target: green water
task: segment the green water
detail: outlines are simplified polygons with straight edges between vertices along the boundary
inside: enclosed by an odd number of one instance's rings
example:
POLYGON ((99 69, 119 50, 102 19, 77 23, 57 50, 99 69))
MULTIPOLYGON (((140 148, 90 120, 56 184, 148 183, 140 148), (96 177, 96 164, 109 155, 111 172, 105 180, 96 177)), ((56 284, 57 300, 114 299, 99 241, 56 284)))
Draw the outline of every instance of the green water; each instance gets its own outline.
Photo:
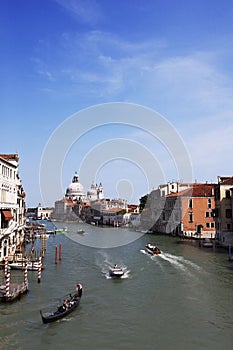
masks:
MULTIPOLYGON (((233 263, 229 262, 225 251, 217 252, 210 249, 201 249, 197 246, 180 241, 176 238, 152 235, 144 235, 128 244, 112 248, 94 248, 81 243, 92 242, 91 235, 95 246, 98 234, 103 235, 103 228, 75 224, 58 224, 62 227, 66 225, 69 230, 67 234, 58 234, 47 239, 47 247, 44 263, 46 267, 42 273, 41 283, 37 284, 37 272, 29 272, 29 293, 13 304, 0 304, 0 349, 49 349, 94 349, 98 350, 121 349, 127 350, 144 349, 174 350, 231 349, 233 340, 233 263), (41 322, 39 310, 57 305, 59 298, 74 289, 76 282, 81 282, 83 286, 83 294, 80 306, 65 319, 46 325, 41 322), (108 268, 115 263, 123 265, 127 271, 124 279, 116 280, 109 278, 108 268), (162 251, 161 255, 154 257, 147 255, 143 250, 147 242, 156 243, 162 251), (55 265, 55 247, 62 245, 62 260, 55 265), (85 235, 75 240, 75 235, 80 227, 85 229, 85 235)), ((116 243, 120 236, 129 237, 132 233, 126 229, 109 228, 104 230, 104 235, 117 236, 116 243)), ((22 272, 12 270, 12 279, 23 279, 22 272)))

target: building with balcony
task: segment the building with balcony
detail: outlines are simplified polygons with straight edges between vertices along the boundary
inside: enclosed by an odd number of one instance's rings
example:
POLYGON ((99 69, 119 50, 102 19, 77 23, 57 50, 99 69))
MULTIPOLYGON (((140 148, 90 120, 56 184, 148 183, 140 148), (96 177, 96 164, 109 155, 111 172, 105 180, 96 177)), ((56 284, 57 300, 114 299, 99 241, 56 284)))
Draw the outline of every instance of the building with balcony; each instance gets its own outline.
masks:
POLYGON ((24 239, 25 215, 25 193, 23 189, 22 183, 18 173, 18 165, 19 159, 18 154, 0 154, 0 261, 3 261, 6 256, 13 255, 22 243, 24 239))

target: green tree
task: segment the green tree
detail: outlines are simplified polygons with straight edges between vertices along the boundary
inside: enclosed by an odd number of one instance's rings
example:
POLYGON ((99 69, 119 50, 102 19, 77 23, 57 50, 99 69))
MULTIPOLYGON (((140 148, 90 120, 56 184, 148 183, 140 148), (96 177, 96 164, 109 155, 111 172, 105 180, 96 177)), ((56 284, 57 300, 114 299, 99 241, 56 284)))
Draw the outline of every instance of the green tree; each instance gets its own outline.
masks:
POLYGON ((139 206, 141 212, 144 208, 148 199, 148 194, 143 196, 140 198, 140 203, 139 206))

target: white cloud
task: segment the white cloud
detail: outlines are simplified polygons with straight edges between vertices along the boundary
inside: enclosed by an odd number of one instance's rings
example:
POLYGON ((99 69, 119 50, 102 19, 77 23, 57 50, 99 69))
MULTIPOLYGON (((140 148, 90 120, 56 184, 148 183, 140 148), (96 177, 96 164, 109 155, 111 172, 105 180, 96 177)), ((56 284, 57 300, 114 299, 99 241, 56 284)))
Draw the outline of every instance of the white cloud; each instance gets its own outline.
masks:
POLYGON ((67 12, 76 17, 77 19, 89 24, 94 24, 100 20, 102 16, 100 5, 94 0, 55 0, 58 4, 67 10, 67 12))

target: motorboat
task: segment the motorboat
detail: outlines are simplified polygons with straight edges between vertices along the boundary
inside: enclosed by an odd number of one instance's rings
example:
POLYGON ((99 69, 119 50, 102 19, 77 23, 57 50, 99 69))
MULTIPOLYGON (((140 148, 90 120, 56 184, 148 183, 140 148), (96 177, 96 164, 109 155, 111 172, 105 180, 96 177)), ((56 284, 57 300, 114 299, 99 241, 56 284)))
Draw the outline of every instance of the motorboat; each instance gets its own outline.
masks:
POLYGON ((80 229, 76 232, 79 234, 84 234, 86 232, 84 230, 80 229))
MULTIPOLYGON (((27 265, 27 270, 32 271, 37 271, 39 268, 39 262, 37 261, 33 262, 16 262, 8 263, 8 266, 12 269, 18 270, 22 270, 26 267, 24 266, 27 265)), ((45 268, 43 267, 45 266, 41 265, 41 269, 45 268)))
POLYGON ((213 247, 213 242, 210 240, 212 239, 206 238, 201 242, 201 246, 206 248, 210 248, 213 247))
POLYGON ((155 255, 161 254, 161 250, 156 246, 149 243, 147 245, 146 243, 145 249, 146 247, 146 251, 148 254, 155 255))
POLYGON ((109 275, 114 278, 119 278, 123 276, 124 275, 124 271, 121 267, 117 267, 119 266, 115 264, 114 267, 110 268, 109 271, 109 275))

